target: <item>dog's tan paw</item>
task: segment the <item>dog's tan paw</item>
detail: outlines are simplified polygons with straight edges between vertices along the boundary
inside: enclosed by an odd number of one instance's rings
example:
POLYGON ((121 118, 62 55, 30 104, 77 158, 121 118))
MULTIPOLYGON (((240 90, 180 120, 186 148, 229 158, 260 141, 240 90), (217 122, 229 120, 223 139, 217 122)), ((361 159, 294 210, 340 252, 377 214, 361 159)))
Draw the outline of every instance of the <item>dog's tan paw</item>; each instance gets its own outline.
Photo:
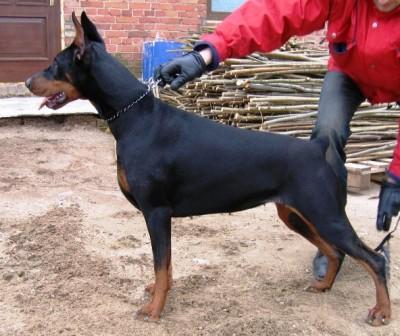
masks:
POLYGON ((390 322, 390 315, 391 317, 390 309, 381 308, 381 307, 376 306, 370 310, 367 319, 367 323, 371 325, 372 326, 377 326, 388 325, 390 322))
POLYGON ((150 283, 147 287, 146 285, 145 291, 151 295, 153 296, 155 292, 155 283, 150 283))
POLYGON ((160 313, 157 308, 156 308, 150 303, 151 304, 147 304, 140 309, 136 314, 136 319, 139 320, 149 322, 158 323, 160 320, 160 313))
POLYGON ((308 292, 315 293, 321 293, 330 290, 330 288, 324 281, 314 280, 311 284, 311 285, 306 288, 307 293, 308 292))

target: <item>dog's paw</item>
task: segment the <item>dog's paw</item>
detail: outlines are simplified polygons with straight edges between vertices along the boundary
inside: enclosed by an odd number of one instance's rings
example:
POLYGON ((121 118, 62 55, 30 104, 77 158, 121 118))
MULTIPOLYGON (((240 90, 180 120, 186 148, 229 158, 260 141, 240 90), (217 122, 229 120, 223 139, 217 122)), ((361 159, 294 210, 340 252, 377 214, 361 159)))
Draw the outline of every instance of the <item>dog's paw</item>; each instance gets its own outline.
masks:
POLYGON ((155 292, 155 283, 150 283, 147 287, 146 285, 145 292, 146 292, 153 296, 155 292))
POLYGON ((136 319, 139 320, 148 322, 157 323, 160 321, 160 314, 158 310, 150 303, 151 304, 147 304, 140 309, 136 314, 136 319))
POLYGON ((390 309, 381 308, 381 307, 376 306, 370 310, 367 319, 367 323, 371 325, 372 326, 379 326, 386 325, 390 323, 390 315, 391 317, 390 309))
POLYGON ((323 281, 315 280, 311 283, 312 284, 305 289, 307 292, 316 293, 321 293, 330 290, 330 286, 323 281))

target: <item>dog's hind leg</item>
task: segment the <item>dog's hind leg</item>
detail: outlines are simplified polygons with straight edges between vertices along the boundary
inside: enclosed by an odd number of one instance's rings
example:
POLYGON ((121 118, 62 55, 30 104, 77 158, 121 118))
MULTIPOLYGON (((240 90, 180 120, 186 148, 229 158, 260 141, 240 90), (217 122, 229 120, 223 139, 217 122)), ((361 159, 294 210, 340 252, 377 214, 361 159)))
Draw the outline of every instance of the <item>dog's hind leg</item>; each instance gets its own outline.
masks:
POLYGON ((151 321, 158 321, 163 310, 166 302, 167 295, 171 285, 171 245, 171 212, 169 208, 161 207, 144 212, 147 226, 150 236, 154 260, 155 282, 153 285, 147 286, 152 293, 151 301, 140 309, 137 314, 139 318, 143 317, 151 321))
POLYGON ((328 269, 324 278, 320 280, 314 279, 310 286, 308 288, 309 291, 316 292, 322 292, 331 288, 340 269, 343 259, 342 253, 321 237, 313 224, 307 220, 296 210, 290 207, 280 204, 276 204, 278 215, 283 222, 292 230, 301 235, 317 247, 328 259, 328 269))
POLYGON ((374 251, 370 250, 370 255, 371 259, 378 257, 382 259, 376 264, 370 260, 368 261, 364 261, 360 259, 358 261, 365 267, 372 277, 374 281, 376 289, 376 305, 369 311, 368 315, 367 322, 373 326, 377 326, 389 324, 391 317, 391 305, 387 286, 386 271, 386 261, 383 256, 379 255, 373 255, 374 251))
POLYGON ((347 218, 344 219, 348 223, 349 229, 343 230, 341 229, 339 238, 335 232, 328 232, 332 228, 330 227, 325 228, 323 234, 334 237, 338 237, 333 243, 342 251, 359 262, 370 274, 374 282, 376 290, 376 304, 369 312, 367 322, 374 326, 378 326, 389 323, 391 316, 391 305, 387 285, 386 262, 385 257, 371 249, 362 242, 350 225, 347 218))

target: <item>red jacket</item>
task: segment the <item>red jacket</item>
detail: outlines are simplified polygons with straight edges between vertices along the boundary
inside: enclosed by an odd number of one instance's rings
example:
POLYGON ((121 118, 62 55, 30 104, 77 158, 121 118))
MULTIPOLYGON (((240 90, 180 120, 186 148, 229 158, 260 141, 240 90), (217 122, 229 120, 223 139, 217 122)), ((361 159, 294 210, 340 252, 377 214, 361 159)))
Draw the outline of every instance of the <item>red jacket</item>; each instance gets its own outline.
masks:
MULTIPOLYGON (((280 47, 293 35, 302 36, 321 29, 328 23, 326 37, 329 43, 330 55, 327 69, 341 71, 351 77, 357 84, 369 101, 374 104, 387 102, 400 101, 400 7, 388 13, 379 12, 375 7, 372 0, 248 0, 238 9, 230 15, 218 26, 213 34, 204 35, 201 40, 211 44, 219 57, 218 62, 230 57, 241 57, 249 54, 254 51, 271 51, 280 47), (345 51, 342 45, 346 45, 345 51)), ((400 177, 400 143, 399 138, 389 170, 396 175, 400 177)))

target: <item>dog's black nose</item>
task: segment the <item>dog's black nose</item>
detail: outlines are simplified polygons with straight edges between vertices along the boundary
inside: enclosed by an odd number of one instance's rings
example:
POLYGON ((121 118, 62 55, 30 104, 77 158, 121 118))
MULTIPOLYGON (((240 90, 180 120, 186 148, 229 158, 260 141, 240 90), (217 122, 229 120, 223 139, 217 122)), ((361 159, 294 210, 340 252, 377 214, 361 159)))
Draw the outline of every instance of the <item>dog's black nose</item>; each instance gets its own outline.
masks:
POLYGON ((26 87, 29 89, 31 89, 31 87, 32 77, 29 77, 25 82, 26 87))

